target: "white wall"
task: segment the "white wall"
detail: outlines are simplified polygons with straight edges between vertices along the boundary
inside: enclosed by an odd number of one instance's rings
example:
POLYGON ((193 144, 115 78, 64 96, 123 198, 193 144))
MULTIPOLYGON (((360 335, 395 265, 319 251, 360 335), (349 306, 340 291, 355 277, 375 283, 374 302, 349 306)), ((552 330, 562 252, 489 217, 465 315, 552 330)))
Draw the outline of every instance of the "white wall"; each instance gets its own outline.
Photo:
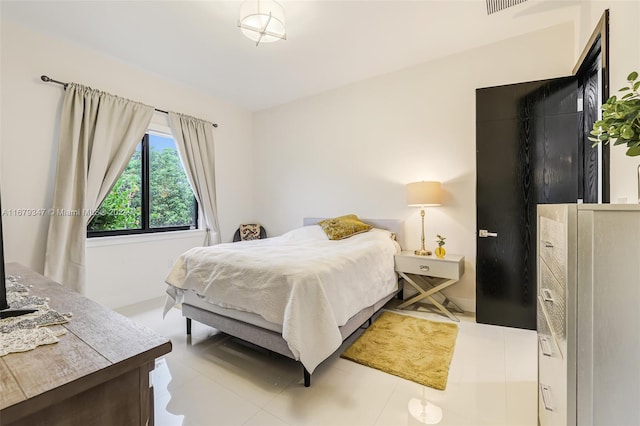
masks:
MULTIPOLYGON (((176 111, 216 122, 220 125, 214 132, 215 138, 217 191, 222 240, 230 241, 239 223, 253 221, 252 166, 245 159, 251 157, 251 138, 252 118, 249 112, 201 93, 195 89, 169 81, 62 39, 55 39, 34 30, 3 20, 1 31, 1 108, 0 112, 2 209, 45 209, 51 207, 58 140, 58 124, 63 91, 60 86, 41 82, 39 78, 43 73, 62 81, 73 81, 164 109, 176 111)), ((116 246, 88 247, 88 294, 104 295, 96 299, 113 307, 135 302, 134 298, 127 298, 125 291, 133 291, 139 301, 163 294, 162 280, 168 269, 167 262, 187 245, 196 246, 204 240, 199 232, 189 238, 144 245, 127 243, 116 246), (140 286, 147 286, 148 292, 139 293, 140 286), (112 296, 117 293, 125 294, 119 300, 112 296)), ((42 272, 49 219, 44 216, 26 217, 4 216, 4 254, 8 261, 16 261, 42 272)))
MULTIPOLYGON (((627 76, 633 71, 640 71, 640 1, 622 0, 596 1, 590 0, 582 3, 582 8, 580 24, 580 43, 576 51, 576 55, 580 54, 586 45, 594 29, 605 9, 610 9, 610 37, 609 41, 610 81, 610 94, 613 95, 627 83, 627 76)), ((612 146, 611 151, 611 194, 610 201, 614 203, 625 200, 632 203, 638 202, 638 167, 640 163, 640 157, 629 157, 625 155, 626 146, 612 146)))
MULTIPOLYGON (((611 9, 611 90, 622 86, 629 71, 640 68, 639 26, 640 8, 637 1, 583 1, 577 29, 569 23, 365 81, 260 112, 253 115, 241 109, 64 40, 57 39, 2 20, 0 109, 2 199, 4 209, 45 208, 51 205, 62 89, 39 81, 41 73, 65 81, 75 81, 165 109, 171 109, 218 122, 221 126, 215 131, 217 188, 223 241, 229 241, 238 223, 260 221, 272 236, 300 225, 303 216, 329 216, 353 212, 363 217, 407 219, 407 248, 419 245, 419 212, 405 207, 404 184, 421 179, 442 179, 446 193, 444 206, 427 210, 426 231, 429 246, 437 232, 447 236, 447 251, 467 256, 467 272, 461 284, 451 288, 449 293, 471 311, 475 305, 475 88, 568 75, 604 8, 611 9)), ((141 288, 166 273, 169 261, 186 246, 197 245, 200 234, 186 238, 147 240, 89 244, 90 292, 112 307, 133 302, 114 299, 115 286, 141 288), (139 272, 140 264, 148 265, 149 275, 126 279, 139 272), (124 265, 122 272, 108 271, 112 264, 124 265)), ((42 272, 48 221, 46 217, 4 217, 6 257, 11 261, 18 261, 42 272)), ((612 200, 637 198, 634 172, 639 160, 626 157, 621 147, 612 148, 612 200)), ((143 294, 153 297, 154 286, 143 294)))
POLYGON ((371 218, 404 218, 407 222, 407 249, 418 248, 420 223, 419 210, 406 207, 405 183, 421 180, 441 180, 446 194, 443 207, 427 209, 425 236, 431 248, 437 232, 447 237, 446 251, 466 256, 466 273, 460 284, 452 287, 448 294, 468 310, 475 310, 476 205, 475 200, 475 89, 485 87, 569 75, 574 65, 574 25, 568 23, 361 82, 315 96, 256 113, 253 119, 255 199, 255 215, 271 233, 280 233, 300 225, 304 216, 331 216, 349 213, 371 218))
POLYGON ((93 238, 88 241, 87 256, 88 283, 86 296, 112 308, 121 307, 163 295, 165 287, 163 282, 171 266, 180 254, 193 247, 201 245, 204 238, 204 231, 183 231, 169 234, 161 233, 139 236, 93 238))

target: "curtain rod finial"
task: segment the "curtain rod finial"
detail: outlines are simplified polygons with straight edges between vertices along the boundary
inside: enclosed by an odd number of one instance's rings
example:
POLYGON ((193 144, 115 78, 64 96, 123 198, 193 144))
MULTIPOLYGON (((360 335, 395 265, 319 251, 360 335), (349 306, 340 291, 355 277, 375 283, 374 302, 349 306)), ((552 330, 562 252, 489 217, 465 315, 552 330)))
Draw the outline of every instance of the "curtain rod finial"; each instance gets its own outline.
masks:
POLYGON ((55 80, 45 75, 41 75, 40 79, 44 82, 50 82, 62 85, 65 91, 69 84, 70 83, 66 83, 55 80))

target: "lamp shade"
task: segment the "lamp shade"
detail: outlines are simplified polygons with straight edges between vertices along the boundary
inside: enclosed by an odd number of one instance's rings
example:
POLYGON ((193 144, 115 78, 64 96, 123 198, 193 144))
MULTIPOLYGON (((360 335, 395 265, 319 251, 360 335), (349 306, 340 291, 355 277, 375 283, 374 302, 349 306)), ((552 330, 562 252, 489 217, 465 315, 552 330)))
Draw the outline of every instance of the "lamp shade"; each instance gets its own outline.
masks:
POLYGON ((255 44, 274 42, 279 40, 286 39, 285 20, 284 8, 277 2, 273 0, 245 0, 240 7, 240 13, 238 25, 245 36, 257 43, 255 44))
POLYGON ((416 207, 425 206, 437 206, 441 204, 441 183, 436 181, 423 181, 421 182, 416 182, 407 184, 407 202, 408 206, 416 207))

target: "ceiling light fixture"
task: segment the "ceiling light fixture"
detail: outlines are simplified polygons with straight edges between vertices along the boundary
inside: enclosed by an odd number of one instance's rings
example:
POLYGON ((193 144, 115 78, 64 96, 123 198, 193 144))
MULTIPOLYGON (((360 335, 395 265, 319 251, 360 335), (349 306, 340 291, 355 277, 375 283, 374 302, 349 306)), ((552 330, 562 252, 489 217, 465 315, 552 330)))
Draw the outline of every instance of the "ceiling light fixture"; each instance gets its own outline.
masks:
POLYGON ((256 47, 261 43, 274 42, 280 40, 286 40, 285 19, 284 9, 279 3, 273 0, 245 0, 240 7, 240 15, 238 25, 246 37, 256 42, 256 47))

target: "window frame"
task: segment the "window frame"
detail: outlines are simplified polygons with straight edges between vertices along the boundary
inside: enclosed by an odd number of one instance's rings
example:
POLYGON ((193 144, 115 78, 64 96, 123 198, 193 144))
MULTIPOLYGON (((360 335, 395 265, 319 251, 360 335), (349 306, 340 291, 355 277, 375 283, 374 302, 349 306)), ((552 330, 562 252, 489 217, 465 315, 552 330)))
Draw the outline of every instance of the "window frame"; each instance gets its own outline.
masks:
POLYGON ((171 226, 154 228, 150 227, 149 173, 150 159, 149 133, 164 137, 170 137, 175 141, 172 135, 150 129, 148 129, 143 137, 141 141, 141 215, 141 228, 135 229, 108 230, 96 231, 89 230, 88 226, 91 220, 87 224, 87 238, 134 235, 160 233, 177 231, 194 230, 199 229, 199 205, 194 194, 194 210, 193 215, 195 223, 193 225, 171 226))

